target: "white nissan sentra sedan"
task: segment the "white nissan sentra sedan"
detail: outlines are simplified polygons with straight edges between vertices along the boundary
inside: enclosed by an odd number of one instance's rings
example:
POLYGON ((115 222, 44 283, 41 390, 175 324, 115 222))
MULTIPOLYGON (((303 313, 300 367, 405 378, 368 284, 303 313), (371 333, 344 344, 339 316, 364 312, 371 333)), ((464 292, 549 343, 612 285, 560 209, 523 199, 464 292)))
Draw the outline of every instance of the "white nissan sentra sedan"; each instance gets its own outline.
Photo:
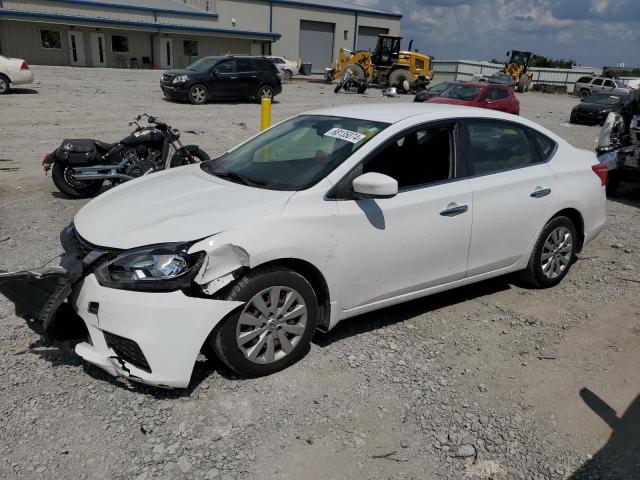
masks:
POLYGON ((65 252, 61 266, 2 275, 0 290, 16 303, 16 312, 51 343, 73 348, 79 356, 112 374, 159 386, 186 387, 199 351, 216 355, 238 374, 253 376, 275 373, 305 356, 315 329, 328 331, 345 318, 518 270, 533 288, 553 287, 564 278, 581 248, 599 232, 605 221, 605 172, 592 152, 578 150, 553 133, 523 118, 477 108, 424 104, 341 106, 296 116, 269 129, 214 160, 150 175, 110 190, 87 204, 60 236, 65 252))

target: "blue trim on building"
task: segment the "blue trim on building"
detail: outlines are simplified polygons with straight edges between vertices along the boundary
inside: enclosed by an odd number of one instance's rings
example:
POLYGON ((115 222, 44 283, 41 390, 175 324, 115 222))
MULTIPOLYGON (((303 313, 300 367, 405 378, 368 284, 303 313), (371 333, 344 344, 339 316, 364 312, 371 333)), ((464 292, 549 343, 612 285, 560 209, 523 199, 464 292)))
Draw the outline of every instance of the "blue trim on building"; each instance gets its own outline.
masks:
POLYGON ((353 51, 356 51, 357 43, 358 32, 358 28, 359 12, 356 12, 355 15, 354 29, 353 38, 353 51))
POLYGON ((202 27, 140 22, 76 16, 42 13, 36 13, 2 9, 0 12, 0 16, 13 16, 43 18, 56 20, 78 21, 98 24, 102 24, 149 28, 153 31, 161 32, 166 30, 175 31, 184 31, 210 33, 220 33, 248 37, 262 37, 274 40, 278 40, 282 35, 278 33, 261 32, 212 28, 202 27))
POLYGON ((115 4, 107 2, 88 0, 55 0, 61 3, 77 4, 84 5, 91 5, 100 7, 104 7, 128 10, 145 11, 168 13, 178 14, 180 15, 213 18, 217 18, 218 17, 217 13, 201 11, 203 12, 184 10, 149 7, 129 5, 115 4))
POLYGON ((318 3, 302 2, 294 0, 270 0, 274 4, 279 4, 313 8, 325 10, 342 11, 353 13, 357 13, 375 16, 391 17, 396 18, 402 18, 404 15, 389 12, 375 11, 369 10, 365 8, 358 8, 357 4, 352 7, 347 7, 335 6, 318 3))

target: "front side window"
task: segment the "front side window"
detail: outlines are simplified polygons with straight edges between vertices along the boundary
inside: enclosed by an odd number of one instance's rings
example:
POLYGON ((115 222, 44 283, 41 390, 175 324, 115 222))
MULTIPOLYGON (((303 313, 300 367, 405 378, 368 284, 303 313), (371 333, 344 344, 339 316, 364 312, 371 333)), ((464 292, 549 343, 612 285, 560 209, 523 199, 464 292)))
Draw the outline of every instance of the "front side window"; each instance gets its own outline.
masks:
POLYGON ((509 94, 507 90, 503 88, 495 88, 497 89, 493 89, 493 96, 494 100, 503 100, 508 98, 509 94))
POLYGON ((610 80, 606 80, 604 84, 607 87, 615 87, 615 86, 614 82, 610 80))
POLYGON ((112 52, 117 53, 128 53, 129 51, 128 36, 120 35, 111 35, 112 52))
POLYGON ((184 40, 183 43, 183 47, 184 55, 188 57, 197 57, 198 55, 198 42, 193 40, 184 40))
POLYGON ((453 178, 455 161, 454 148, 454 125, 444 125, 442 126, 434 126, 415 131, 393 141, 382 150, 364 162, 362 173, 376 172, 387 175, 398 181, 399 190, 439 182, 453 178))
POLYGON ((62 48, 61 41, 61 33, 57 30, 52 30, 45 29, 41 30, 40 29, 41 45, 43 49, 53 49, 58 50, 62 48))
POLYGON ((515 168, 528 166, 536 162, 528 137, 524 129, 513 125, 494 122, 472 122, 468 122, 468 131, 470 147, 471 165, 470 163, 471 175, 481 175, 515 168))
POLYGON ((229 60, 231 61, 226 61, 220 64, 216 67, 216 73, 221 74, 232 74, 237 72, 237 62, 234 60, 229 60))
POLYGON ((192 70, 200 73, 208 71, 219 59, 215 57, 206 57, 198 60, 194 62, 187 67, 188 70, 192 70))
POLYGON ((352 118, 311 115, 305 115, 292 118, 270 129, 235 149, 216 159, 202 163, 201 168, 206 172, 234 182, 265 189, 295 191, 306 189, 320 181, 381 131, 389 125, 384 123, 352 118))

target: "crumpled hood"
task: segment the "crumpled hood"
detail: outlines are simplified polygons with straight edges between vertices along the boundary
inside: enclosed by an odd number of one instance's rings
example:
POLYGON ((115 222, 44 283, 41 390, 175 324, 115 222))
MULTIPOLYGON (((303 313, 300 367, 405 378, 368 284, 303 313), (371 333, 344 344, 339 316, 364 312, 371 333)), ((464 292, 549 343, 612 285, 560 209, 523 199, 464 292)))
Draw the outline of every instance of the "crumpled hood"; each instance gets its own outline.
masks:
POLYGON ((126 183, 104 193, 90 202, 77 213, 74 220, 75 227, 80 236, 94 245, 119 249, 126 249, 160 243, 190 241, 197 240, 248 222, 259 223, 267 217, 280 214, 293 192, 261 189, 233 183, 206 173, 197 164, 152 174, 126 183))

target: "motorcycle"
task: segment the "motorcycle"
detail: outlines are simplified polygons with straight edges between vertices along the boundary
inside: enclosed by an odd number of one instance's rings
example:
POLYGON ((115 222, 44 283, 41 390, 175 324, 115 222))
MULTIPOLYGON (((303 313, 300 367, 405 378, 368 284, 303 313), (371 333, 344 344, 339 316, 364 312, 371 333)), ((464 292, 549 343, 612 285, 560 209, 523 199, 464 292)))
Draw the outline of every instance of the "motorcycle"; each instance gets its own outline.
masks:
POLYGON ((349 70, 346 70, 343 76, 341 81, 337 84, 334 90, 334 93, 339 93, 341 89, 347 92, 356 92, 363 95, 369 86, 368 80, 358 78, 354 73, 349 70))
MULTIPOLYGON (((137 127, 132 133, 117 143, 107 143, 92 139, 65 139, 55 151, 45 156, 42 162, 45 173, 51 170, 53 182, 60 192, 72 198, 87 198, 96 194, 101 188, 105 180, 109 180, 113 185, 158 171, 183 165, 205 161, 210 159, 208 155, 196 145, 183 145, 180 139, 180 131, 146 113, 137 116, 129 125, 137 127), (148 125, 142 126, 138 123, 146 117, 148 125)), ((204 132, 191 130, 185 132, 199 135, 204 132)))
POLYGON ((621 182, 632 181, 636 182, 640 181, 640 114, 640 101, 640 92, 634 94, 634 100, 625 106, 622 113, 610 112, 601 128, 598 144, 596 151, 600 162, 607 165, 608 174, 607 191, 608 195, 614 195, 621 182))

